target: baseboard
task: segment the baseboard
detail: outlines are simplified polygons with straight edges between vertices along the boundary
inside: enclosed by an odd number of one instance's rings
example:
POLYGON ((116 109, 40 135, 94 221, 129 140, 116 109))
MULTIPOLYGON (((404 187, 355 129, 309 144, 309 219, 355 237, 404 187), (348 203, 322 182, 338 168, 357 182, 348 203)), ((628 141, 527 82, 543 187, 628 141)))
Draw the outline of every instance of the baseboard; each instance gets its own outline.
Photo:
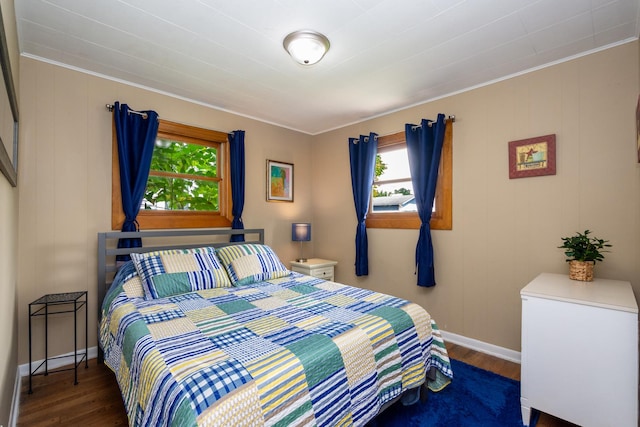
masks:
POLYGON ((485 342, 442 330, 440 331, 445 342, 450 342, 468 348, 506 360, 520 364, 521 362, 521 353, 513 350, 491 344, 485 342))
MULTIPOLYGON (((446 341, 456 344, 484 353, 510 361, 517 363, 521 363, 521 354, 519 352, 471 338, 466 337, 461 335, 441 330, 441 334, 446 341)), ((49 361, 48 365, 51 370, 72 364, 74 354, 72 352, 58 356, 60 358, 49 361)), ((19 392, 21 377, 29 376, 29 364, 19 365, 16 380, 16 390, 19 392)), ((88 358, 93 359, 97 357, 97 346, 88 348, 88 358)), ((43 360, 33 361, 31 366, 36 366, 43 362, 43 360)))

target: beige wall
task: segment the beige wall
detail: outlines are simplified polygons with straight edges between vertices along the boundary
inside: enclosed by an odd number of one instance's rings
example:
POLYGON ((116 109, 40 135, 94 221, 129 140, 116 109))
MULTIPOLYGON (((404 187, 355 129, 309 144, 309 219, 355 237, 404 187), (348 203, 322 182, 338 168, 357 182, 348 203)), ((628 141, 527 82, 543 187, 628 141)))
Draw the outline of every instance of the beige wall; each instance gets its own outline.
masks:
POLYGON ((313 201, 316 255, 338 260, 337 281, 386 292, 413 300, 424 306, 444 330, 514 350, 520 351, 520 289, 540 272, 566 273, 567 268, 562 251, 558 248, 560 238, 588 228, 598 237, 609 239, 613 245, 612 251, 596 269, 596 277, 630 280, 638 297, 640 292, 640 166, 637 161, 634 117, 639 88, 638 42, 633 42, 581 58, 318 136, 313 143, 313 201), (421 118, 435 118, 438 112, 456 116, 453 137, 453 231, 433 231, 437 287, 428 289, 416 287, 413 263, 418 230, 368 230, 370 275, 359 279, 354 272, 355 215, 350 183, 347 138, 372 131, 384 135, 402 130, 405 122, 418 123, 421 118), (551 134, 557 135, 557 175, 510 180, 508 175, 507 141, 551 134), (327 174, 328 164, 334 169, 327 174))
MULTIPOLYGON (((290 239, 290 222, 311 219, 311 137, 306 135, 130 86, 31 59, 21 58, 21 105, 22 111, 21 172, 19 274, 19 363, 28 362, 28 303, 46 293, 88 289, 89 293, 89 346, 96 346, 96 273, 97 265, 96 233, 110 230, 111 175, 111 117, 104 105, 116 101, 129 104, 133 109, 154 109, 163 119, 224 131, 245 129, 246 167, 246 200, 243 218, 246 228, 266 228, 265 239, 284 260, 293 259, 298 249, 290 239), (265 198, 266 158, 294 163, 294 203, 266 203, 265 198)), ((72 329, 72 315, 61 317, 50 323, 50 354, 61 354, 72 350, 71 341, 64 339, 72 329)), ((41 338, 34 343, 34 358, 41 358, 43 345, 41 338)), ((34 336, 42 338, 41 322, 37 323, 34 336)))
MULTIPOLYGON (((0 344, 0 399, 0 425, 8 425, 17 370, 18 328, 17 300, 16 289, 17 278, 18 216, 18 188, 12 188, 4 176, 0 174, 0 344)), ((17 38, 13 0, 0 0, 0 4, 10 57, 14 81, 17 86, 18 80, 18 57, 17 38)), ((8 152, 12 153, 12 147, 8 147, 8 152)))
MULTIPOLYGON (((598 276, 632 281, 637 294, 640 290, 640 169, 636 160, 634 112, 639 88, 639 47, 635 42, 492 85, 313 137, 141 89, 30 59, 21 59, 21 175, 18 271, 19 333, 19 363, 27 363, 27 304, 44 293, 83 289, 96 296, 96 233, 110 228, 111 118, 103 105, 118 100, 138 109, 156 109, 162 118, 224 131, 246 130, 247 182, 244 222, 247 227, 265 227, 267 241, 286 262, 297 254, 298 247, 289 240, 290 222, 308 219, 314 223, 314 240, 305 250, 314 255, 338 260, 337 280, 409 298, 426 307, 445 330, 516 350, 520 349, 520 288, 541 271, 566 272, 559 237, 587 228, 612 241, 614 250, 596 270, 598 276), (454 131, 454 230, 434 232, 438 286, 431 289, 416 288, 412 266, 417 230, 369 230, 370 276, 356 279, 353 269, 355 218, 350 182, 347 137, 374 131, 382 135, 401 130, 405 122, 417 122, 423 117, 433 117, 439 112, 457 115, 454 131), (507 141, 548 134, 557 133, 558 174, 554 176, 509 180, 507 170, 507 141), (265 203, 265 159, 295 163, 295 203, 265 203)), ((64 341, 72 319, 63 317, 52 324, 51 354, 65 353, 71 348, 64 341)), ((96 301, 90 298, 89 346, 96 345, 96 301)))

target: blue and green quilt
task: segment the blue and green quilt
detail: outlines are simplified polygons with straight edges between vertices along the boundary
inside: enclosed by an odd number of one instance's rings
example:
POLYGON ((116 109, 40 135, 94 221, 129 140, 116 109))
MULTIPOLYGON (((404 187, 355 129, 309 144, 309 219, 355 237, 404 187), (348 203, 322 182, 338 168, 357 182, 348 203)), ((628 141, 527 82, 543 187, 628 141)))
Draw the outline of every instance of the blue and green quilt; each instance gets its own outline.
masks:
POLYGON ((384 404, 423 384, 430 367, 436 367, 438 380, 429 386, 441 389, 452 376, 449 360, 438 330, 428 313, 418 305, 392 296, 293 273, 284 277, 243 286, 205 289, 150 300, 143 298, 142 285, 134 269, 124 266, 104 301, 99 337, 107 365, 116 373, 131 426, 319 426, 364 425, 376 415, 384 404))

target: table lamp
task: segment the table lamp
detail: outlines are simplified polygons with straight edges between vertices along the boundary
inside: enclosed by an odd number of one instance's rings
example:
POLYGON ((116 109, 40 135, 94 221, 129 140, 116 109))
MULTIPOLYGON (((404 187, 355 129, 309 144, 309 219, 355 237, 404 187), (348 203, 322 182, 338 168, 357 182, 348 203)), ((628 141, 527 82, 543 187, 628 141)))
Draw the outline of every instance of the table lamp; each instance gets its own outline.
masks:
POLYGON ((300 241, 300 257, 295 261, 300 262, 306 262, 307 258, 303 258, 303 249, 302 242, 311 240, 311 223, 292 223, 292 241, 300 241))

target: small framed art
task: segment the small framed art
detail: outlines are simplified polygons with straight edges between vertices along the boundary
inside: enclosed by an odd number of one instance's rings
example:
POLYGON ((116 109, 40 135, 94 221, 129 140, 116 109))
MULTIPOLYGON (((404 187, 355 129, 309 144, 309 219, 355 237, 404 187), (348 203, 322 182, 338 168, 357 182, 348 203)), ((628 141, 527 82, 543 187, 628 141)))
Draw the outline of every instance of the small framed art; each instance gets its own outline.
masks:
POLYGON ((549 175, 556 175, 556 134, 537 137, 509 142, 509 179, 549 175))
POLYGON ((3 82, 3 88, 0 92, 0 111, 2 111, 2 126, 0 126, 0 171, 6 178, 12 187, 17 187, 18 171, 18 100, 16 90, 14 84, 9 52, 4 25, 1 24, 2 14, 0 10, 0 78, 3 82))
POLYGON ((272 201, 293 202, 293 164, 271 160, 267 160, 267 180, 266 189, 267 195, 266 197, 267 201, 272 201))

